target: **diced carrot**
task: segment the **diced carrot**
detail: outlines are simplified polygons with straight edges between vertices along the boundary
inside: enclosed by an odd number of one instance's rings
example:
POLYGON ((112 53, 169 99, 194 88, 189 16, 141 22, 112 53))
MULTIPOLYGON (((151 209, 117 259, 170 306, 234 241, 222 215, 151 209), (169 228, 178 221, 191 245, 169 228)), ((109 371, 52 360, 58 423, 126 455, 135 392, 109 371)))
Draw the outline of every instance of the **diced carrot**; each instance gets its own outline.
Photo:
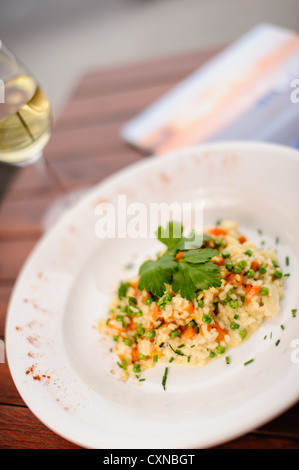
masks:
POLYGON ((139 359, 139 351, 138 347, 133 347, 135 348, 132 348, 131 352, 132 362, 137 362, 139 359))
MULTIPOLYGON (((216 329, 217 333, 218 333, 217 338, 218 341, 220 341, 224 340, 225 336, 226 335, 228 334, 227 330, 226 330, 221 327, 220 327, 219 323, 216 322, 211 325, 209 323, 207 326, 207 330, 210 331, 212 330, 210 329, 216 329)), ((204 337, 204 333, 201 324, 200 330, 200 334, 204 337)))
POLYGON ((134 288, 135 289, 139 288, 138 287, 138 280, 134 281, 132 281, 130 282, 130 286, 134 288))
POLYGON ((216 236, 223 235, 227 235, 227 230, 223 228, 219 227, 213 227, 215 228, 211 228, 209 231, 210 234, 216 236))
POLYGON ((220 266, 224 264, 224 258, 222 257, 214 257, 216 258, 212 258, 212 262, 218 266, 220 266))
POLYGON ((124 356, 123 354, 118 354, 118 356, 121 362, 123 360, 124 356))
POLYGON ((217 340, 219 341, 223 341, 225 337, 228 333, 227 330, 221 327, 218 322, 216 322, 212 325, 211 326, 216 329, 218 333, 217 340))
POLYGON ((151 359, 154 355, 158 355, 158 349, 155 347, 154 347, 150 354, 151 359))
POLYGON ((247 304, 251 302, 253 298, 259 295, 260 291, 260 286, 253 286, 249 284, 247 284, 245 288, 245 300, 247 304))
POLYGON ((113 313, 112 315, 111 313, 110 320, 112 320, 116 319, 117 314, 116 313, 113 313))
POLYGON ((131 319, 130 326, 129 324, 130 329, 135 330, 137 330, 137 323, 131 319))
POLYGON ((194 303, 191 301, 189 301, 188 304, 188 306, 184 309, 190 313, 193 313, 194 311, 194 303))
POLYGON ((244 276, 243 274, 239 274, 231 273, 226 277, 226 281, 234 286, 238 286, 243 285, 244 281, 244 276))
POLYGON ((153 307, 152 317, 154 321, 158 321, 157 320, 161 315, 161 310, 160 308, 156 303, 153 307))
POLYGON ((186 252, 182 251, 180 251, 176 254, 175 258, 176 260, 180 260, 184 254, 186 252))
POLYGON ((186 340, 188 339, 192 339, 196 334, 196 330, 192 327, 187 328, 183 335, 186 340))
POLYGON ((242 244, 246 242, 247 240, 245 236, 243 235, 242 234, 239 238, 239 242, 242 244))
POLYGON ((251 269, 255 271, 256 271, 258 270, 260 266, 258 262, 255 260, 253 260, 251 264, 251 269))

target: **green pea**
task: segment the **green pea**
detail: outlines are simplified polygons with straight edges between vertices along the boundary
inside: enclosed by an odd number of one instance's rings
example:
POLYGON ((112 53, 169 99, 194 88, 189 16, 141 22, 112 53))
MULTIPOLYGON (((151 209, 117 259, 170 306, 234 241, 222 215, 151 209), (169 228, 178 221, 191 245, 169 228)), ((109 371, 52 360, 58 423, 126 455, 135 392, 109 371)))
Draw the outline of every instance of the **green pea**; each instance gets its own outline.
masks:
POLYGON ((130 346, 134 343, 133 342, 131 339, 127 338, 126 337, 123 341, 125 345, 130 346))
POLYGON ((205 315, 202 317, 202 321, 208 324, 210 324, 212 320, 211 316, 207 315, 205 315))
POLYGON ((197 302, 199 307, 202 307, 204 304, 204 300, 202 299, 198 299, 197 302))
POLYGON ((144 360, 148 359, 147 358, 147 356, 141 353, 139 353, 139 359, 144 360))
POLYGON ((179 335, 179 331, 177 330, 172 330, 170 334, 171 337, 174 338, 178 336, 179 335))
POLYGON ((242 339, 242 340, 246 337, 246 333, 247 334, 245 330, 241 330, 240 332, 239 330, 239 334, 242 339))
POLYGON ((153 301, 153 298, 151 297, 147 297, 145 301, 145 302, 147 305, 151 305, 153 301))
POLYGON ((244 254, 248 256, 251 256, 252 255, 252 251, 251 250, 247 250, 244 254))
POLYGON ((196 326, 196 322, 193 320, 191 320, 188 324, 188 326, 189 328, 194 327, 196 326))
POLYGON ((238 266, 242 268, 241 269, 245 268, 245 267, 247 264, 248 263, 244 260, 242 260, 238 262, 238 266))
POLYGON ((262 287, 260 290, 260 294, 261 296, 265 296, 268 295, 269 291, 270 290, 266 287, 262 287))
POLYGON ((139 364, 135 364, 133 367, 133 371, 136 373, 139 373, 141 370, 141 366, 139 364))
POLYGON ((216 352, 219 354, 223 354, 225 351, 225 347, 224 347, 220 345, 216 348, 216 352))
POLYGON ((261 265, 259 268, 259 272, 262 274, 265 274, 267 272, 267 268, 266 270, 265 266, 261 265))
POLYGON ((242 269, 239 265, 236 265, 235 267, 234 265, 233 272, 237 274, 241 273, 242 269))
POLYGON ((230 327, 232 330, 238 329, 239 328, 239 324, 235 322, 231 322, 230 327))
POLYGON ((212 351, 210 351, 209 356, 209 358, 214 358, 215 357, 215 353, 212 351))
POLYGON ((223 250, 221 254, 224 259, 229 258, 231 254, 229 251, 225 250, 223 250))
POLYGON ((214 241, 216 246, 221 246, 223 242, 223 240, 219 238, 216 238, 214 241))
POLYGON ((226 265, 226 269, 230 271, 233 269, 233 265, 232 262, 227 262, 226 265))
POLYGON ((239 308, 238 307, 238 301, 234 299, 233 299, 229 301, 229 306, 233 309, 239 308))
POLYGON ((155 332, 154 330, 149 330, 146 332, 146 336, 150 339, 154 338, 156 333, 155 332))
POLYGON ((251 269, 249 269, 246 274, 248 278, 254 278, 255 274, 255 271, 251 269))
POLYGON ((140 335, 144 335, 145 331, 145 330, 142 326, 138 326, 137 331, 140 335))
POLYGON ((274 276, 277 280, 278 279, 282 278, 283 275, 282 272, 277 270, 276 272, 275 270, 274 276))

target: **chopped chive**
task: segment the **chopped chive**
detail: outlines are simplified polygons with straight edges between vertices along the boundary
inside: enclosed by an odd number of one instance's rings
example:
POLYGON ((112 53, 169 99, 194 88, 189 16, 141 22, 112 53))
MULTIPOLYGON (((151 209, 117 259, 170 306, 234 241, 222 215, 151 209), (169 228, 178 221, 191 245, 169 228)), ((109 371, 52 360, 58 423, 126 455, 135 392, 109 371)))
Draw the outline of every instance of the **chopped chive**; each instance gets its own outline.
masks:
POLYGON ((140 377, 139 382, 141 382, 145 381, 145 378, 141 378, 140 377))
POLYGON ((285 328, 283 324, 280 325, 280 326, 283 331, 285 328))
POLYGON ((195 346, 196 345, 192 345, 191 347, 190 345, 190 348, 194 348, 195 346))
POLYGON ((180 348, 181 348, 185 346, 185 344, 182 344, 177 347, 180 348))
POLYGON ((247 361, 244 363, 244 367, 245 366, 253 362, 254 360, 255 359, 251 359, 247 361))
POLYGON ((261 236, 262 234, 263 233, 261 229, 257 229, 257 231, 261 236))
POLYGON ((196 326, 196 334, 200 333, 199 332, 199 326, 196 326))
POLYGON ((168 372, 168 367, 165 367, 164 376, 163 374, 162 383, 163 389, 166 390, 166 384, 168 372))
POLYGON ((155 329, 158 329, 163 326, 163 322, 162 322, 156 326, 155 329))
POLYGON ((296 317, 297 309, 292 309, 291 312, 293 317, 296 317))
POLYGON ((285 275, 284 273, 284 277, 289 277, 290 275, 290 273, 286 273, 285 275))
POLYGON ((153 358, 153 362, 158 362, 158 355, 154 355, 153 358))
POLYGON ((191 356, 188 356, 187 361, 189 363, 191 359, 191 356))
POLYGON ((289 266, 289 256, 286 256, 285 261, 286 266, 289 266))
POLYGON ((174 361, 174 357, 171 357, 169 361, 169 363, 172 363, 174 361))
POLYGON ((270 333, 270 339, 272 339, 272 330, 270 333))
POLYGON ((266 334, 264 337, 264 341, 267 337, 267 336, 266 334))
POLYGON ((226 364, 230 364, 230 359, 227 355, 225 358, 226 362, 226 364))
POLYGON ((279 237, 277 235, 275 242, 277 245, 279 242, 279 237))
POLYGON ((136 373, 142 372, 141 371, 141 366, 139 364, 135 364, 133 367, 133 371, 136 373))
POLYGON ((159 348, 162 348, 164 346, 164 342, 162 342, 161 344, 160 342, 159 348))
POLYGON ((275 344, 275 346, 278 346, 280 342, 280 339, 278 339, 275 344))
POLYGON ((122 366, 124 370, 127 370, 127 363, 125 358, 123 358, 122 362, 122 366))

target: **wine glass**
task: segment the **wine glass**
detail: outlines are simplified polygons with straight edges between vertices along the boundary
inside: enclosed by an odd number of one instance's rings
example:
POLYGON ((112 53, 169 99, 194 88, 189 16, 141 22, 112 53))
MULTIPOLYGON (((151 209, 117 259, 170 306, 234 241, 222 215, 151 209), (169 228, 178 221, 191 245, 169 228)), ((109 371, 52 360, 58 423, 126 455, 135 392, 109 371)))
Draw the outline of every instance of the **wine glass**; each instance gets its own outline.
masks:
POLYGON ((46 96, 40 88, 34 77, 31 75, 0 39, 0 162, 16 165, 25 165, 36 161, 42 154, 42 152, 50 137, 51 123, 51 111, 49 102, 46 96))

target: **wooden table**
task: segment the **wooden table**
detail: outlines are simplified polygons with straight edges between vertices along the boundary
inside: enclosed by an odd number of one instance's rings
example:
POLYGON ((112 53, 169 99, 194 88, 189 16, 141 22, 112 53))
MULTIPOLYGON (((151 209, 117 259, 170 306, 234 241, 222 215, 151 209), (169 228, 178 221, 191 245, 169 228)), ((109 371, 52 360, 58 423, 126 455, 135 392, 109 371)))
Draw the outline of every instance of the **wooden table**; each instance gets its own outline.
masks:
MULTIPOLYGON (((39 238, 51 223, 50 210, 61 197, 72 199, 82 191, 124 166, 146 157, 125 145, 121 139, 119 132, 123 124, 210 58, 218 51, 208 51, 107 70, 94 71, 85 75, 75 88, 71 97, 56 123, 53 135, 46 149, 45 156, 46 163, 23 168, 12 182, 0 207, 0 338, 4 339, 4 325, 8 302, 15 281, 21 266, 39 238)), ((0 363, 0 448, 76 448, 78 447, 64 440, 49 430, 34 417, 16 390, 6 363, 0 363)), ((220 448, 299 448, 299 404, 273 421, 236 440, 222 444, 220 448)))

